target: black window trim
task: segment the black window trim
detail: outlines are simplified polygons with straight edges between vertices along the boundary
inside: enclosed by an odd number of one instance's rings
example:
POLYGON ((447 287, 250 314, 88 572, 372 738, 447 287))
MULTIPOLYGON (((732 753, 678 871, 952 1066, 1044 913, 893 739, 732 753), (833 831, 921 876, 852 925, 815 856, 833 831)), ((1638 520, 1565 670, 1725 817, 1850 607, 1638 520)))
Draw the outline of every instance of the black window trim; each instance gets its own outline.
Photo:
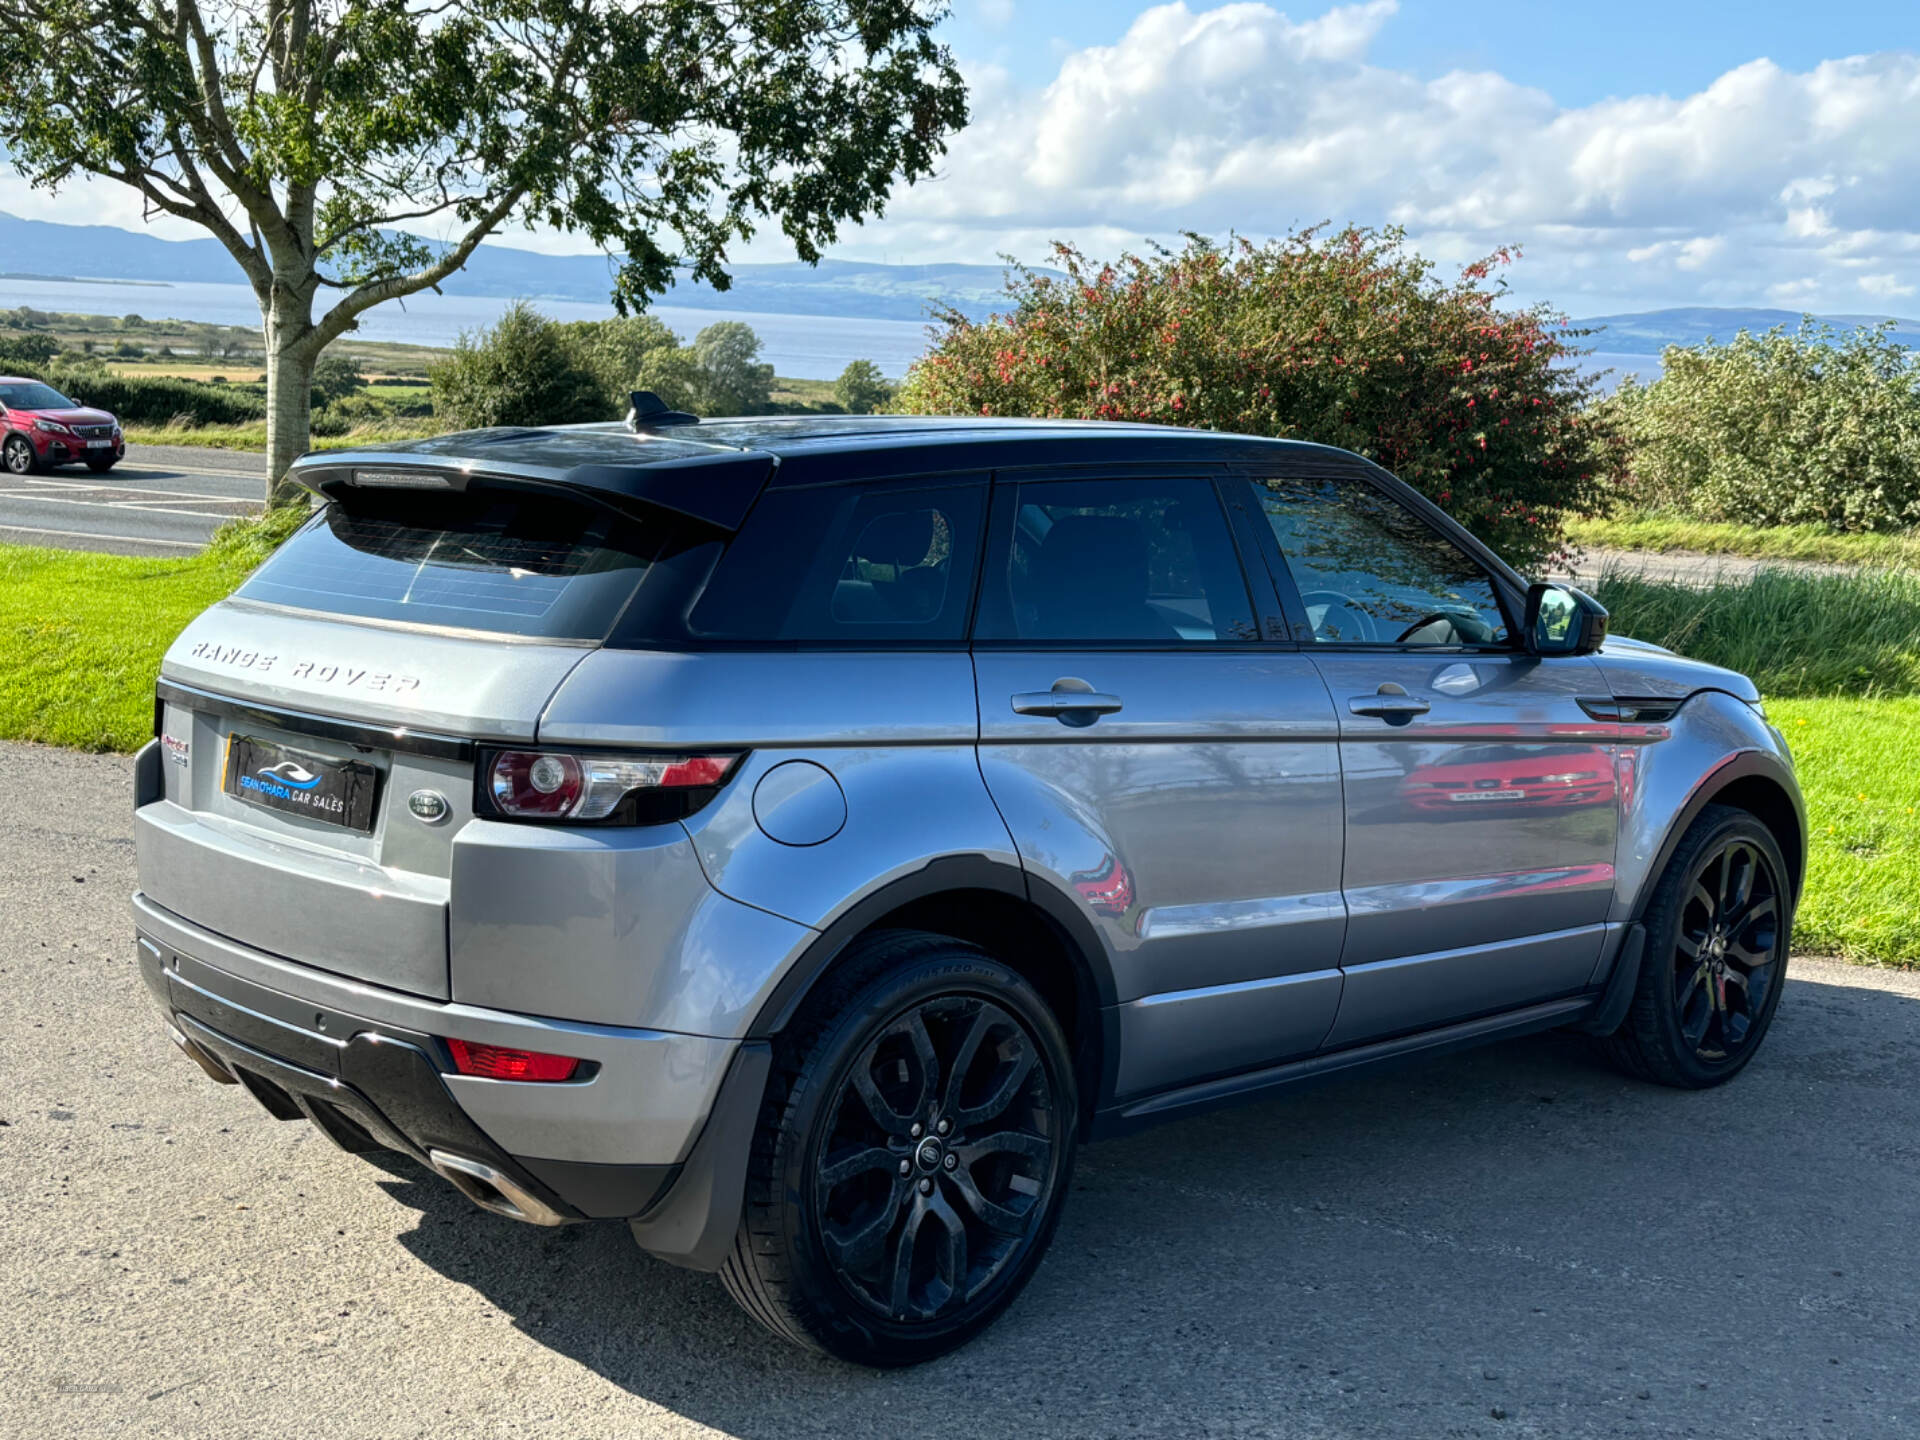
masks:
POLYGON ((952 640, 932 640, 921 637, 860 636, 841 639, 739 639, 705 635, 693 629, 690 618, 717 571, 722 555, 717 552, 697 585, 693 585, 675 611, 677 634, 647 638, 623 637, 620 647, 683 653, 968 653, 977 610, 982 573, 981 562, 989 534, 993 473, 989 467, 979 466, 895 475, 883 479, 863 476, 784 487, 767 486, 747 511, 736 534, 745 532, 759 506, 774 494, 815 493, 839 489, 859 492, 862 499, 872 495, 975 488, 984 492, 975 555, 960 636, 952 640))
POLYGON ((1265 638, 1268 606, 1263 608, 1243 537, 1224 487, 1232 467, 1217 463, 1174 461, 1169 462, 1054 464, 994 470, 992 503, 988 514, 968 632, 972 650, 992 652, 1075 653, 1083 652, 1187 655, 1208 654, 1267 653, 1277 648, 1298 649, 1290 640, 1265 638), (990 561, 1010 541, 1019 485, 1064 482, 1132 481, 1194 478, 1208 482, 1220 509, 1251 615, 1263 638, 1170 643, 1117 640, 1056 641, 1027 638, 996 639, 979 637, 977 631, 985 596, 985 578, 990 561))
POLYGON ((1369 485, 1390 503, 1398 504, 1442 538, 1453 544, 1484 570, 1508 631, 1508 641, 1494 645, 1325 642, 1314 640, 1298 583, 1265 517, 1256 528, 1261 538, 1263 558, 1271 570, 1288 622, 1302 649, 1309 654, 1512 655, 1526 654, 1520 627, 1512 617, 1524 609, 1525 580, 1446 512, 1404 482, 1363 457, 1351 457, 1339 475, 1314 476, 1290 469, 1284 460, 1274 465, 1238 465, 1231 467, 1257 509, 1258 498, 1251 489, 1268 477, 1281 479, 1346 478, 1369 485))

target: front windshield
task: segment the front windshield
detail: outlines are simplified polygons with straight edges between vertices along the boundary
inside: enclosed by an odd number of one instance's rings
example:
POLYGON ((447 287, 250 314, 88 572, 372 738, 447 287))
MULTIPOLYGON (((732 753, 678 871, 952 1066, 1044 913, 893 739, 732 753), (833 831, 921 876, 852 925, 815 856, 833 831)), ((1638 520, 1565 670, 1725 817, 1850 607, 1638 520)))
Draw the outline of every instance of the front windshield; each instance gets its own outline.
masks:
POLYGON ((47 385, 37 382, 0 383, 0 404, 7 408, 27 410, 76 408, 73 402, 47 385))

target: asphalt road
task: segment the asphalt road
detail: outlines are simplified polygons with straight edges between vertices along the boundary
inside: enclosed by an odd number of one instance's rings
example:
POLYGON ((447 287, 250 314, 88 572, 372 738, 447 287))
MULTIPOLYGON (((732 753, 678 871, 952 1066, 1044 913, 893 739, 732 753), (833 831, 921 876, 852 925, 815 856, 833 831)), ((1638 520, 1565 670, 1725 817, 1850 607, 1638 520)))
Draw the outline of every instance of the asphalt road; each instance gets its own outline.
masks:
POLYGON ((220 523, 233 516, 257 512, 264 496, 264 456, 191 447, 129 446, 126 458, 110 472, 97 476, 82 466, 65 467, 22 478, 0 471, 0 541, 136 555, 185 555, 202 548, 220 523))
POLYGON ((133 883, 125 760, 1 745, 0 752, 0 1344, 0 1435, 653 1436, 1880 1436, 1920 1431, 1920 1086, 1920 978, 1799 960, 1766 1051, 1736 1085, 1704 1095, 1658 1091, 1600 1069, 1574 1040, 1549 1035, 1183 1123, 1088 1150, 1051 1258, 1002 1324, 963 1352, 911 1373, 872 1374, 789 1350, 735 1311, 715 1282, 644 1258, 616 1225, 540 1231, 487 1215, 404 1161, 377 1166, 339 1152, 305 1123, 280 1123, 173 1054, 134 968, 125 899, 133 883))

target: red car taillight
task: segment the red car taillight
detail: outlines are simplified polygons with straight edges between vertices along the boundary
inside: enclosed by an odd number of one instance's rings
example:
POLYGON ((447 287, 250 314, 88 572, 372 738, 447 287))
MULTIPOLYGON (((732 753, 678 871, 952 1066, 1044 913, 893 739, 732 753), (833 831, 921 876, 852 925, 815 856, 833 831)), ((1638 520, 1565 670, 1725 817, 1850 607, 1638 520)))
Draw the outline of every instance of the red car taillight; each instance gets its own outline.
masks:
POLYGON ((574 1057, 484 1044, 449 1038, 446 1042, 458 1073, 486 1078, 534 1082, 562 1082, 573 1078, 582 1062, 574 1057))
MULTIPOLYGON (((562 751, 496 751, 486 758, 484 788, 496 813, 514 818, 589 821, 606 820, 638 796, 664 796, 681 802, 694 801, 722 784, 740 757, 731 755, 634 757, 581 755, 562 751)), ((666 806, 691 813, 684 804, 666 806)))

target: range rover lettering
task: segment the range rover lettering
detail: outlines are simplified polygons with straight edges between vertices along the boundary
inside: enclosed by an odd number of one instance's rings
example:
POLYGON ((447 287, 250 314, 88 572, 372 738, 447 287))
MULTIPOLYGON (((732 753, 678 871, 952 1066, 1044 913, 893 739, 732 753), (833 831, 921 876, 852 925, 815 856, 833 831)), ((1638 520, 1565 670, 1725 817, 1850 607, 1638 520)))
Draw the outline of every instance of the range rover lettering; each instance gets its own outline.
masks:
POLYGON ((154 741, 137 757, 138 955, 176 1045, 209 1075, 351 1150, 410 1155, 487 1210, 540 1226, 616 1219, 653 1255, 718 1275, 752 1317, 789 1339, 868 1365, 912 1364, 963 1343, 1012 1302, 1054 1236, 1080 1144, 1366 1066, 1546 1028, 1584 1031, 1633 1076, 1683 1088, 1721 1084, 1753 1059, 1780 999, 1804 848, 1804 816, 1787 749, 1746 678, 1609 634, 1604 610, 1575 589, 1527 582, 1432 505, 1361 457, 1316 445, 1145 426, 890 416, 693 421, 638 393, 627 424, 472 431, 385 451, 310 455, 293 472, 320 502, 309 523, 172 645, 159 680, 154 741))

